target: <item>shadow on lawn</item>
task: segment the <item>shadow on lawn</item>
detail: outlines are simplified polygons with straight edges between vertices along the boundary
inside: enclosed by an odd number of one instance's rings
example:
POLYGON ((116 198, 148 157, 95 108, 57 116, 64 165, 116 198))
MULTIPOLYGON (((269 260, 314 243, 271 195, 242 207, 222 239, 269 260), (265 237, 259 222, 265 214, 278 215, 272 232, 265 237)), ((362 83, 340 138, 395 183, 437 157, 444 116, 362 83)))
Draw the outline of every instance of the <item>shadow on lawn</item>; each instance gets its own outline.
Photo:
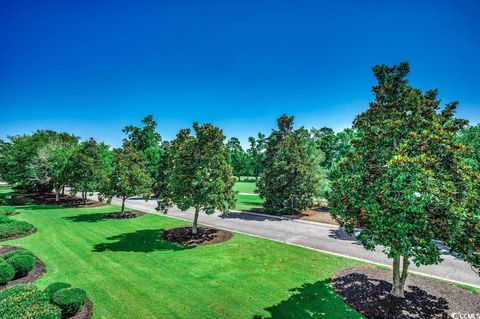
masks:
POLYGON ((85 214, 81 214, 73 216, 63 217, 63 219, 69 220, 75 222, 97 222, 101 220, 106 220, 104 216, 108 213, 105 212, 101 212, 103 213, 85 214))
POLYGON ((314 283, 306 283, 299 287, 288 290, 293 294, 289 298, 264 309, 271 314, 267 318, 260 315, 256 315, 251 319, 264 319, 293 318, 355 318, 359 317, 358 313, 346 305, 335 292, 330 284, 331 280, 327 279, 328 280, 318 281, 314 283))
POLYGON ((115 242, 95 244, 93 250, 95 252, 114 251, 118 252, 120 251, 127 252, 144 252, 165 251, 169 250, 174 251, 180 251, 194 248, 194 246, 187 246, 173 243, 162 239, 161 235, 164 229, 147 229, 143 230, 138 230, 131 233, 127 233, 109 237, 106 239, 115 242))

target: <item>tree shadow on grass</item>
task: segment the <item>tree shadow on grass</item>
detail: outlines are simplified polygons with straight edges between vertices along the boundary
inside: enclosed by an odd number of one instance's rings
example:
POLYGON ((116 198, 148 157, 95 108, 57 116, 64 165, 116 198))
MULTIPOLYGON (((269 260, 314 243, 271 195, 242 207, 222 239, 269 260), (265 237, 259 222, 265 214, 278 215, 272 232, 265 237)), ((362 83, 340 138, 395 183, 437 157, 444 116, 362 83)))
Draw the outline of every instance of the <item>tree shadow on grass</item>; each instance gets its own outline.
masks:
POLYGON ((60 209, 65 208, 59 205, 53 205, 35 204, 26 204, 28 205, 16 206, 14 207, 18 209, 31 210, 49 210, 60 209))
POLYGON ((194 248, 194 246, 190 246, 177 244, 162 239, 161 235, 164 229, 147 229, 143 230, 139 230, 131 233, 126 233, 109 237, 106 239, 114 242, 96 244, 93 248, 94 252, 114 251, 117 252, 140 252, 169 251, 167 250, 176 251, 180 251, 194 248))
POLYGON ((108 213, 104 212, 100 213, 88 214, 88 213, 71 216, 63 217, 63 219, 75 222, 97 222, 101 220, 107 220, 104 216, 108 213))
POLYGON ((256 315, 251 319, 266 319, 295 318, 309 318, 313 319, 320 318, 358 318, 359 316, 357 312, 347 306, 339 297, 335 292, 330 284, 331 280, 327 279, 328 280, 318 281, 314 283, 306 283, 299 287, 288 290, 293 293, 289 298, 264 309, 270 313, 270 317, 264 317, 260 315, 256 315))

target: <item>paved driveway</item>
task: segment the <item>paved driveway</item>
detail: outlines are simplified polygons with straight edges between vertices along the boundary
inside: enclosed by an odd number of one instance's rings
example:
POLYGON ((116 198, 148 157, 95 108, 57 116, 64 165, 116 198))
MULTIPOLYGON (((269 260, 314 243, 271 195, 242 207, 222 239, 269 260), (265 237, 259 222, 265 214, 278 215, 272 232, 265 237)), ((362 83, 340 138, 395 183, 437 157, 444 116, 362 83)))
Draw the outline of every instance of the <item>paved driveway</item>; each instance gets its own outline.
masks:
MULTIPOLYGON (((350 257, 380 264, 391 265, 391 259, 386 258, 379 248, 375 251, 366 251, 355 238, 350 237, 337 226, 285 219, 281 219, 268 216, 236 212, 232 212, 226 217, 216 214, 210 215, 200 214, 199 223, 206 225, 265 238, 296 245, 312 249, 350 257)), ((480 277, 472 270, 468 264, 450 254, 446 247, 442 247, 443 262, 439 265, 423 266, 419 268, 411 266, 412 273, 414 272, 480 287, 480 277)), ((126 207, 151 213, 164 215, 155 211, 156 203, 155 199, 147 202, 140 198, 131 198, 126 201, 126 207)), ((175 207, 170 209, 166 216, 189 221, 193 220, 193 215, 190 211, 184 212, 175 207)), ((121 205, 120 199, 113 198, 111 203, 121 205)))

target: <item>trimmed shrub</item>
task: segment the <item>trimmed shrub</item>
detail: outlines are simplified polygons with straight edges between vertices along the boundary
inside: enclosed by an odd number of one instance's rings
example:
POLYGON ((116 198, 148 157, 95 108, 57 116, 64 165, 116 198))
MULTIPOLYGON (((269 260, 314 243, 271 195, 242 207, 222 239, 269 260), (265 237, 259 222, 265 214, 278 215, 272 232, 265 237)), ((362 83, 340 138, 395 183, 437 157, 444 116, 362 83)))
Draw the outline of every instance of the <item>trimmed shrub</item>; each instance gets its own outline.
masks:
POLYGON ((12 222, 12 220, 5 215, 1 214, 0 215, 0 224, 6 224, 12 222))
POLYGON ((19 221, 11 219, 5 216, 1 215, 0 218, 0 239, 8 238, 13 236, 24 235, 28 233, 34 229, 34 226, 31 224, 23 221, 19 221), (2 218, 8 219, 4 222, 2 222, 2 218))
POLYGON ((71 284, 66 283, 62 282, 56 282, 47 286, 44 291, 50 298, 52 298, 54 293, 56 293, 58 290, 71 287, 71 284))
POLYGON ((40 291, 35 287, 31 285, 25 285, 21 284, 19 285, 15 285, 0 292, 0 313, 2 319, 30 318, 39 319, 61 319, 61 312, 60 308, 50 303, 48 297, 44 292, 40 291))
POLYGON ((0 215, 8 216, 16 214, 16 211, 14 207, 10 206, 4 206, 0 207, 0 215))
POLYGON ((3 285, 7 283, 14 278, 15 272, 14 268, 9 264, 4 261, 1 261, 0 264, 0 285, 3 285))
POLYGON ((18 250, 13 250, 5 253, 1 255, 0 256, 2 258, 6 260, 7 260, 12 257, 18 255, 29 255, 33 257, 35 256, 29 251, 21 249, 16 249, 18 250))
POLYGON ((83 307, 85 303, 86 299, 86 294, 85 290, 78 288, 63 288, 54 293, 51 300, 52 302, 61 308, 62 318, 67 318, 73 316, 79 312, 83 307))
POLYGON ((12 266, 14 268, 15 272, 15 278, 20 278, 26 276, 35 266, 35 259, 33 256, 26 254, 17 254, 7 259, 6 262, 12 266))

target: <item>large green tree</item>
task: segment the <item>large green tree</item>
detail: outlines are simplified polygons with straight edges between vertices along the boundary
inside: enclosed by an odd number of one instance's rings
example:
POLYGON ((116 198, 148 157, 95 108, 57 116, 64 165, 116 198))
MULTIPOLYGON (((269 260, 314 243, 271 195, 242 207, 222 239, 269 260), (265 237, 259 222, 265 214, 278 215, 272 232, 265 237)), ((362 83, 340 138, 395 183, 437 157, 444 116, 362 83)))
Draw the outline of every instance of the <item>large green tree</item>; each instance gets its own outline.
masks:
POLYGON ((249 173, 256 177, 257 181, 259 176, 263 170, 262 162, 263 162, 264 153, 266 149, 266 136, 262 133, 258 133, 256 138, 254 137, 249 137, 248 140, 250 145, 247 150, 249 170, 249 173))
POLYGON ((136 195, 141 195, 147 199, 151 194, 151 186, 153 182, 146 168, 146 162, 144 157, 141 152, 137 150, 127 141, 125 141, 123 147, 114 150, 113 165, 113 169, 109 176, 108 186, 106 189, 106 194, 110 201, 113 196, 116 196, 122 199, 121 214, 124 214, 125 200, 129 197, 136 195))
POLYGON ((469 152, 465 157, 465 161, 475 169, 480 171, 480 124, 473 126, 469 126, 463 129, 458 133, 456 138, 458 142, 462 143, 469 148, 469 152))
POLYGON ((293 128, 294 120, 293 116, 282 115, 278 120, 278 129, 273 131, 268 139, 266 149, 262 163, 263 170, 258 183, 258 188, 260 196, 265 199, 264 207, 267 212, 271 214, 295 214, 312 206, 318 195, 318 178, 309 147, 310 139, 310 135, 308 131, 302 127, 296 130, 293 128))
POLYGON ((235 193, 232 189, 236 179, 233 177, 231 168, 228 164, 224 141, 225 137, 220 129, 210 124, 200 125, 194 122, 195 135, 191 135, 190 129, 181 129, 176 138, 171 144, 169 151, 169 163, 166 176, 168 181, 159 196, 159 209, 166 213, 169 206, 175 204, 182 210, 194 209, 194 217, 192 233, 197 234, 198 219, 200 211, 211 214, 216 210, 226 213, 235 205, 235 193))
POLYGON ((81 193, 84 204, 86 204, 88 192, 103 191, 108 180, 107 177, 108 175, 106 159, 102 151, 103 149, 102 144, 97 143, 94 139, 90 139, 81 143, 73 153, 69 161, 71 166, 69 179, 72 193, 80 192, 81 193))
POLYGON ((361 227, 358 237, 366 249, 372 250, 379 244, 389 258, 393 258, 393 286, 391 292, 393 296, 402 297, 410 263, 417 265, 437 264, 441 261, 440 252, 434 241, 438 239, 447 243, 466 260, 477 266, 479 257, 479 174, 463 162, 466 147, 454 141, 455 134, 467 122, 454 118, 456 103, 447 104, 441 112, 436 90, 423 92, 410 86, 406 79, 409 69, 407 62, 392 67, 381 65, 372 68, 378 82, 373 89, 375 99, 366 111, 355 118, 354 127, 360 135, 353 142, 353 150, 344 157, 332 173, 332 191, 330 200, 331 212, 350 233, 357 226, 361 227))

